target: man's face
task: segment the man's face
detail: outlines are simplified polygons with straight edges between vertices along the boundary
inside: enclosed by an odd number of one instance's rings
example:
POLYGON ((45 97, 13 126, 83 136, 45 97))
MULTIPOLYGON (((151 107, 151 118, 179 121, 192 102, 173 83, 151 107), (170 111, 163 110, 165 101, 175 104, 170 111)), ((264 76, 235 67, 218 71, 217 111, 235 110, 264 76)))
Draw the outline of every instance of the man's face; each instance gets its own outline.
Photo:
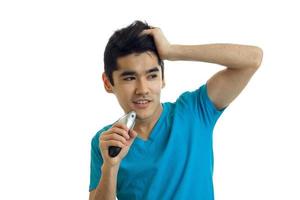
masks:
POLYGON ((161 68, 158 63, 157 56, 150 51, 138 54, 134 53, 117 59, 118 70, 114 71, 113 74, 114 86, 112 86, 112 91, 116 96, 121 106, 126 113, 133 110, 137 112, 137 119, 144 121, 153 120, 161 114, 162 108, 160 101, 160 96, 161 90, 164 84, 162 77, 162 73, 161 68))

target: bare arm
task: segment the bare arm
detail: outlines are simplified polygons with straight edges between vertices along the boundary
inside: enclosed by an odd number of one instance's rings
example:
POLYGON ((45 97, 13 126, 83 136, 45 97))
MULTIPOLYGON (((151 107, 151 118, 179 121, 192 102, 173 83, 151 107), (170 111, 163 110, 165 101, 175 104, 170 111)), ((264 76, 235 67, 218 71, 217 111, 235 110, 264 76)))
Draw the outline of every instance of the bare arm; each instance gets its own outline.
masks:
POLYGON ((109 129, 101 134, 99 138, 99 147, 103 161, 101 168, 101 177, 98 185, 95 189, 90 192, 89 196, 89 200, 116 200, 116 193, 117 177, 121 161, 127 154, 133 142, 137 135, 137 133, 133 130, 129 131, 125 124, 116 123, 109 129), (108 153, 109 146, 116 146, 122 148, 121 152, 115 157, 110 157, 108 153))
POLYGON ((240 93, 244 89, 248 82, 261 64, 263 54, 260 48, 253 46, 230 44, 210 44, 206 45, 172 45, 172 50, 169 56, 169 60, 187 60, 208 62, 222 65, 227 68, 218 72, 207 81, 207 89, 209 97, 214 103, 218 109, 224 108, 232 102, 240 93))
POLYGON ((101 169, 102 175, 99 183, 96 189, 90 192, 89 199, 90 200, 115 200, 116 198, 116 189, 117 177, 119 166, 114 167, 110 167, 103 165, 101 169))
POLYGON ((173 45, 169 43, 159 28, 153 28, 143 31, 143 34, 149 34, 153 36, 157 50, 161 59, 172 60, 172 61, 176 60, 199 61, 213 63, 222 65, 227 68, 221 71, 220 71, 211 77, 207 82, 207 87, 208 95, 217 108, 220 109, 225 107, 231 103, 240 93, 244 89, 248 82, 259 67, 262 61, 263 53, 260 48, 253 46, 230 44, 218 44, 196 45, 173 45))

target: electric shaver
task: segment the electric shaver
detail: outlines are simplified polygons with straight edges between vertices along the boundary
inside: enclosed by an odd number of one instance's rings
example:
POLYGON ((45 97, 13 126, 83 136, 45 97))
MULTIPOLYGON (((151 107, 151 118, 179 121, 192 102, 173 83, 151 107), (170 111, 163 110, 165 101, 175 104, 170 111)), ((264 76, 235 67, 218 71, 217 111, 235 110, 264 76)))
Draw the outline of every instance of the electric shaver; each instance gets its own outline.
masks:
MULTIPOLYGON (((119 123, 125 124, 130 131, 131 128, 132 130, 135 124, 136 114, 136 112, 134 111, 132 111, 128 113, 123 116, 114 123, 114 124, 119 123)), ((113 146, 109 146, 108 152, 109 150, 109 156, 111 157, 115 157, 120 153, 121 149, 120 147, 113 146)))

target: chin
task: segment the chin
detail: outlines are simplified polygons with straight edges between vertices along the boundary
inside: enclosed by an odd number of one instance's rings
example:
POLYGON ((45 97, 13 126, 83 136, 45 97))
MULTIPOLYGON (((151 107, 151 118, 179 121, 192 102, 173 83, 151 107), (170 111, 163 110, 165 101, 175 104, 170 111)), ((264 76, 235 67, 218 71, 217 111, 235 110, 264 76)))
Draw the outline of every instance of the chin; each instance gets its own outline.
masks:
POLYGON ((136 112, 137 116, 137 119, 142 120, 149 118, 151 115, 149 112, 145 113, 145 112, 138 111, 136 112))
POLYGON ((149 110, 151 109, 147 110, 136 110, 137 115, 137 119, 141 120, 144 121, 142 120, 147 120, 153 118, 155 114, 155 110, 153 109, 149 110))

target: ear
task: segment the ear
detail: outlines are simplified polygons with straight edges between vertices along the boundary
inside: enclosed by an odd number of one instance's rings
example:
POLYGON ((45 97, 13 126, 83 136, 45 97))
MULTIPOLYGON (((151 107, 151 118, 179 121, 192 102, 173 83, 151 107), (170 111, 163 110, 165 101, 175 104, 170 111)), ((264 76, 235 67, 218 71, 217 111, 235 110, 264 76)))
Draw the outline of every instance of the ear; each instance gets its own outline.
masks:
POLYGON ((110 82, 108 78, 105 73, 104 71, 102 74, 102 78, 105 90, 109 93, 113 93, 112 87, 113 87, 110 82))

